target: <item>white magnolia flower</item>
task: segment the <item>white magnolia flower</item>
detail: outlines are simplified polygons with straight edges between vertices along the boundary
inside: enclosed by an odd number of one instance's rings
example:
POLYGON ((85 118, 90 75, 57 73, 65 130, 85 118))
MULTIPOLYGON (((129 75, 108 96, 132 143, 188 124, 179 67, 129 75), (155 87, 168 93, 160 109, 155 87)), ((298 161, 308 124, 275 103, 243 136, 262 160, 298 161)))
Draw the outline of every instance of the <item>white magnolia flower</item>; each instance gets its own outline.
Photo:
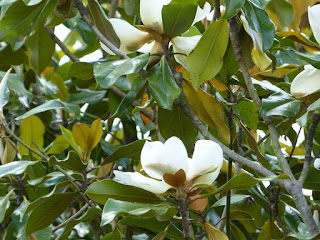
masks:
MULTIPOLYGON (((126 54, 138 51, 146 53, 154 54, 163 52, 161 44, 156 41, 154 41, 148 44, 154 38, 149 33, 137 29, 124 20, 113 18, 109 20, 120 40, 120 45, 119 49, 126 54)), ((172 0, 140 0, 140 14, 143 25, 160 35, 164 33, 162 17, 162 10, 163 6, 169 4, 172 0)), ((195 36, 193 37, 176 37, 171 40, 175 53, 182 53, 180 54, 175 54, 175 60, 185 67, 186 57, 193 49, 199 41, 201 36, 195 36)), ((206 3, 203 9, 198 7, 193 23, 195 23, 206 17, 210 13, 211 7, 209 3, 206 3)), ((110 54, 115 55, 108 47, 101 43, 100 42, 101 47, 110 54)))
MULTIPOLYGON (((320 90, 320 70, 310 65, 306 65, 304 70, 295 77, 291 85, 291 86, 290 90, 292 95, 298 98, 307 96, 320 90)), ((320 5, 316 5, 308 8, 308 16, 310 25, 313 32, 313 34, 318 43, 320 44, 320 26, 319 22, 320 10, 320 5)))
POLYGON ((320 168, 320 158, 316 158, 314 162, 314 166, 317 170, 318 169, 320 168))
POLYGON ((171 188, 180 189, 188 193, 195 189, 197 186, 204 185, 210 185, 218 177, 223 161, 223 153, 221 147, 213 141, 207 140, 200 140, 196 142, 192 159, 189 158, 185 147, 180 139, 176 137, 170 137, 164 144, 158 141, 152 142, 146 142, 141 153, 141 162, 143 170, 151 177, 149 178, 137 172, 126 172, 116 171, 114 172, 115 176, 114 180, 124 184, 138 187, 157 194, 161 194, 164 193, 171 188))

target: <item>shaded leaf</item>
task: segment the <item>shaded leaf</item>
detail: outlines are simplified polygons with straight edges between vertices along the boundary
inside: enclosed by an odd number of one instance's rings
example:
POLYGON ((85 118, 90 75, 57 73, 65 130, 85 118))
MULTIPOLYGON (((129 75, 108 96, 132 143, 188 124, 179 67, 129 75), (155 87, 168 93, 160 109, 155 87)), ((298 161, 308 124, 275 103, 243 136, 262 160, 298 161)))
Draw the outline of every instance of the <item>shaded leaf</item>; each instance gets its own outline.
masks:
POLYGON ((75 62, 71 65, 68 76, 70 78, 74 77, 80 80, 87 80, 91 79, 94 75, 93 70, 93 64, 89 63, 81 62, 75 62))
POLYGON ((229 238, 222 232, 208 223, 204 223, 203 225, 207 234, 208 238, 208 240, 217 240, 215 239, 224 240, 228 240, 229 238))
POLYGON ((8 175, 19 175, 25 172, 25 171, 29 165, 33 165, 39 162, 35 161, 16 161, 14 162, 9 163, 0 166, 0 178, 1 178, 8 175))
POLYGON ((226 9, 224 15, 222 17, 223 19, 227 19, 231 18, 238 13, 245 2, 245 0, 223 0, 225 1, 226 9))
POLYGON ((124 185, 109 179, 104 179, 106 180, 99 181, 92 184, 87 188, 86 194, 93 200, 101 204, 105 204, 109 198, 122 201, 138 202, 145 203, 159 203, 162 201, 155 195, 147 191, 132 186, 124 185))
POLYGON ((64 168, 80 172, 86 170, 87 165, 83 163, 78 153, 73 151, 69 151, 68 155, 65 159, 61 160, 58 160, 55 156, 51 156, 49 159, 49 164, 52 165, 57 165, 64 168))
POLYGON ((2 79, 0 85, 0 114, 3 114, 3 107, 7 104, 9 96, 9 93, 7 87, 7 83, 9 76, 10 73, 12 69, 10 68, 6 73, 2 79))

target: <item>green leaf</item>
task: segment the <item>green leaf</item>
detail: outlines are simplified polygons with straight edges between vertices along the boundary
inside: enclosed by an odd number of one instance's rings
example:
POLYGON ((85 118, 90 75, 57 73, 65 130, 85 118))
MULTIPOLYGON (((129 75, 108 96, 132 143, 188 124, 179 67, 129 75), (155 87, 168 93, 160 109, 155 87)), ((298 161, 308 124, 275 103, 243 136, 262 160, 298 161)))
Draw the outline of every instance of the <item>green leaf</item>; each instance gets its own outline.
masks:
POLYGON ((82 92, 71 94, 70 95, 67 100, 67 103, 74 104, 83 104, 87 103, 90 104, 94 104, 98 102, 103 99, 106 93, 106 91, 93 91, 86 89, 84 89, 80 91, 82 92))
POLYGON ((7 83, 9 76, 10 73, 12 69, 10 68, 6 73, 2 79, 0 85, 0 114, 3 114, 3 107, 8 103, 9 93, 7 87, 7 83))
POLYGON ((291 58, 295 60, 297 60, 302 63, 300 64, 305 64, 309 63, 310 64, 314 67, 320 69, 320 56, 316 54, 314 55, 303 53, 300 52, 295 50, 296 49, 289 48, 285 48, 287 49, 283 49, 286 54, 291 58))
POLYGON ((273 222, 274 221, 270 221, 270 218, 264 225, 258 237, 258 240, 264 240, 277 239, 281 239, 285 236, 284 235, 273 222))
POLYGON ((138 140, 131 143, 120 147, 107 157, 105 158, 101 164, 102 165, 106 165, 104 164, 110 163, 123 158, 130 158, 134 160, 140 160, 140 156, 142 148, 144 145, 146 140, 138 140))
POLYGON ((224 15, 223 14, 222 19, 227 19, 231 18, 238 13, 245 2, 247 0, 224 0, 226 8, 224 15))
POLYGON ((34 108, 20 116, 16 118, 17 121, 22 120, 32 115, 50 110, 63 109, 69 112, 80 114, 80 110, 78 106, 66 103, 61 101, 57 99, 53 99, 45 103, 34 108))
MULTIPOLYGON (((233 194, 232 193, 230 202, 232 206, 235 205, 242 205, 250 195, 238 194, 233 194)), ((212 209, 213 208, 221 206, 225 206, 226 204, 227 197, 225 196, 224 196, 215 203, 212 205, 212 209)))
POLYGON ((72 201, 73 197, 73 193, 57 193, 47 198, 31 212, 28 218, 26 226, 26 234, 29 235, 32 233, 45 228, 49 226, 53 222, 65 211, 72 201))
POLYGON ((286 117, 291 118, 295 116, 299 113, 300 109, 301 101, 300 101, 288 94, 284 92, 280 93, 275 93, 270 96, 267 98, 262 100, 262 104, 261 111, 260 113, 261 117, 277 115, 278 116, 282 116, 286 117))
POLYGON ((247 127, 251 129, 256 131, 258 127, 259 119, 259 117, 257 109, 255 105, 252 101, 240 101, 235 105, 233 105, 233 107, 240 117, 244 122, 247 127))
POLYGON ((0 223, 2 223, 5 218, 6 214, 6 212, 10 206, 10 197, 14 191, 14 190, 13 188, 10 192, 3 197, 0 197, 0 223))
POLYGON ((45 4, 45 2, 40 3, 40 4, 28 7, 21 1, 17 1, 10 6, 2 20, 0 22, 0 41, 6 41, 12 43, 17 42, 21 42, 23 43, 31 28, 31 24, 36 20, 45 4))
POLYGON ((251 29, 252 29, 256 32, 262 35, 263 41, 263 51, 267 50, 272 46, 274 39, 275 31, 275 27, 266 11, 261 8, 253 3, 249 1, 246 1, 243 6, 244 14, 245 12, 245 17, 247 20, 251 29))
POLYGON ((166 60, 164 56, 160 59, 160 63, 153 67, 148 73, 147 78, 149 82, 150 91, 152 95, 157 102, 162 108, 171 110, 174 100, 180 96, 181 90, 176 83, 171 71, 166 60))
POLYGON ((73 77, 80 80, 88 80, 92 78, 94 76, 93 71, 93 64, 89 63, 81 62, 76 62, 72 64, 69 71, 68 77, 71 78, 73 77))
POLYGON ((222 232, 218 229, 214 227, 210 224, 209 223, 205 223, 203 224, 208 237, 208 240, 217 240, 215 239, 224 240, 228 240, 228 239, 227 235, 222 232))
POLYGON ((45 151, 47 155, 54 154, 58 154, 65 150, 69 147, 70 144, 69 143, 65 136, 61 135, 60 135, 55 138, 55 139, 47 148, 46 146, 47 151, 45 151))
POLYGON ((76 142, 71 131, 67 129, 60 125, 60 128, 62 132, 63 136, 65 136, 65 137, 69 143, 72 148, 77 151, 79 150, 76 142))
POLYGON ((162 232, 161 232, 155 236, 152 240, 164 240, 167 233, 168 232, 164 231, 162 232))
MULTIPOLYGON (((33 95, 28 91, 27 91, 25 87, 22 79, 20 75, 18 74, 14 74, 10 73, 8 78, 7 85, 7 87, 11 90, 15 91, 17 93, 25 96, 29 98, 30 99, 32 99, 33 95)), ((4 72, 0 72, 0 78, 3 78, 6 73, 4 72)))
POLYGON ((58 160, 55 156, 51 156, 49 159, 49 164, 52 165, 57 165, 59 166, 67 169, 76 171, 81 172, 87 169, 87 165, 83 163, 78 153, 74 151, 69 151, 68 155, 65 159, 61 160, 58 160))
POLYGON ((82 216, 73 220, 68 222, 64 228, 62 232, 58 237, 57 240, 62 240, 67 239, 71 232, 77 224, 86 222, 92 220, 95 216, 100 215, 101 215, 101 209, 96 208, 94 207, 90 207, 82 216))
POLYGON ((194 143, 198 133, 195 127, 188 118, 178 107, 174 106, 172 111, 167 110, 160 107, 158 110, 158 121, 160 132, 163 138, 167 139, 173 136, 180 138, 185 145, 189 153, 192 148, 193 150, 194 143))
POLYGON ((207 81, 214 77, 220 70, 223 64, 223 58, 227 48, 229 39, 229 31, 228 24, 227 20, 220 20, 211 24, 204 34, 192 52, 188 55, 187 60, 187 69, 191 72, 191 76, 192 82, 194 87, 198 87, 205 81, 207 81))
POLYGON ((197 6, 197 0, 183 0, 185 1, 177 0, 172 0, 168 5, 164 5, 162 9, 163 28, 165 33, 170 39, 176 36, 180 35, 189 29, 192 24, 196 14, 197 6))
POLYGON ((11 46, 9 45, 7 45, 7 46, 0 50, 0 65, 13 65, 28 64, 28 57, 24 49, 21 48, 15 51, 13 51, 11 46))
POLYGON ((124 185, 109 179, 106 179, 92 184, 87 188, 86 194, 93 200, 101 204, 105 204, 109 198, 117 200, 134 202, 147 203, 159 203, 162 201, 155 195, 147 191, 132 186, 124 185))
POLYGON ((44 27, 42 27, 33 33, 28 39, 27 44, 30 50, 30 62, 32 66, 32 67, 39 75, 51 62, 51 58, 55 50, 55 43, 51 38, 47 31, 46 31, 44 27))
POLYGON ((0 165, 0 178, 1 178, 8 175, 19 175, 25 172, 25 171, 29 165, 33 165, 39 162, 35 161, 16 161, 14 162, 8 163, 4 165, 0 165))
MULTIPOLYGON (((275 13, 277 16, 279 20, 279 23, 282 28, 284 28, 290 25, 292 22, 294 18, 294 10, 292 5, 288 1, 284 0, 271 0, 268 5, 268 9, 275 13)), ((292 32, 294 33, 301 34, 297 32, 296 32, 292 32)))
POLYGON ((138 15, 139 14, 140 6, 140 0, 124 0, 124 9, 127 15, 132 16, 138 15))
POLYGON ((88 0, 88 5, 95 24, 96 26, 106 39, 110 41, 115 47, 119 47, 120 45, 120 41, 106 15, 104 11, 97 0, 88 0))
POLYGON ((120 76, 139 72, 147 63, 149 56, 149 54, 144 54, 134 58, 121 60, 117 60, 104 62, 99 62, 95 63, 94 68, 94 75, 95 73, 97 83, 103 88, 108 88, 112 86, 118 80, 120 76))
POLYGON ((109 118, 111 118, 115 117, 119 115, 127 108, 132 105, 132 103, 136 98, 138 94, 139 94, 146 84, 147 80, 146 79, 142 79, 139 77, 140 78, 140 82, 135 85, 132 90, 130 90, 122 100, 114 114, 109 118))
POLYGON ((125 215, 129 215, 140 216, 141 218, 154 217, 159 220, 162 221, 171 219, 177 212, 177 211, 174 207, 167 204, 151 204, 137 203, 127 202, 111 199, 109 199, 105 205, 103 211, 102 215, 101 226, 107 225, 113 221, 117 217, 125 215))
POLYGON ((312 166, 309 171, 303 186, 303 188, 308 189, 320 191, 320 170, 317 169, 312 166))

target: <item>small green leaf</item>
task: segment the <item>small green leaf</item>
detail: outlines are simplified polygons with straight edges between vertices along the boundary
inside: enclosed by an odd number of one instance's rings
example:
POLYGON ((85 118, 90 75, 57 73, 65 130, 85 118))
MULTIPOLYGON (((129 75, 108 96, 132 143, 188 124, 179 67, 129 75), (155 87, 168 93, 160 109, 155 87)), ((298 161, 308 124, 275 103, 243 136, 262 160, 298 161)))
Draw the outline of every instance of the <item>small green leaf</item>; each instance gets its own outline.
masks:
POLYGON ((214 77, 220 70, 223 64, 223 58, 227 48, 229 39, 229 31, 228 24, 227 20, 220 20, 211 24, 202 37, 192 52, 188 55, 187 60, 187 68, 191 73, 193 86, 196 87, 200 86, 204 81, 207 81, 214 77))
MULTIPOLYGON (((250 195, 238 194, 232 194, 231 197, 231 202, 230 200, 231 205, 239 205, 243 204, 250 195)), ((226 204, 227 197, 225 196, 224 196, 211 206, 213 207, 213 208, 221 206, 225 206, 226 204)))
POLYGON ((223 14, 222 19, 227 19, 231 18, 238 13, 245 2, 245 0, 224 0, 225 2, 226 9, 224 15, 223 14))
POLYGON ((109 179, 106 179, 92 184, 87 188, 86 194, 93 200, 101 204, 105 204, 109 198, 117 200, 134 202, 147 203, 159 203, 162 201, 155 195, 147 191, 132 186, 124 185, 109 179))
POLYGON ((6 212, 10 205, 10 197, 12 194, 14 190, 13 188, 10 192, 3 197, 0 197, 0 223, 2 223, 6 215, 6 212))
POLYGON ((60 135, 56 137, 52 144, 49 145, 51 146, 45 149, 49 149, 46 152, 47 155, 54 154, 58 154, 67 149, 69 146, 70 145, 69 142, 64 135, 60 135))
POLYGON ((0 112, 2 115, 3 111, 3 107, 7 104, 9 96, 9 93, 7 87, 7 83, 9 76, 10 73, 12 69, 10 68, 6 73, 2 79, 0 85, 0 112))
POLYGON ((174 100, 180 96, 181 90, 176 83, 171 71, 166 60, 164 56, 160 59, 160 63, 153 67, 148 73, 147 78, 149 82, 150 91, 152 95, 157 102, 162 108, 171 110, 174 100))
POLYGON ((79 150, 76 142, 73 136, 71 131, 67 129, 60 125, 60 128, 62 132, 63 136, 65 136, 65 137, 72 148, 78 152, 79 150))
POLYGON ((74 104, 86 104, 84 103, 92 104, 96 103, 103 99, 106 93, 106 91, 93 91, 86 89, 84 89, 80 91, 82 92, 70 94, 67 100, 67 103, 74 104))
POLYGON ((121 146, 111 154, 107 157, 105 158, 101 164, 102 165, 106 165, 104 164, 110 163, 123 158, 130 158, 134 160, 139 160, 142 148, 144 145, 146 140, 138 140, 136 141, 131 143, 127 145, 121 146))
POLYGON ((83 163, 78 153, 74 151, 70 151, 65 159, 61 160, 58 160, 55 156, 51 156, 49 159, 49 164, 52 165, 57 165, 64 168, 80 172, 84 171, 86 169, 87 165, 83 163))
POLYGON ((47 198, 40 204, 35 208, 33 210, 30 214, 27 221, 26 228, 26 234, 29 235, 32 233, 47 227, 61 215, 71 203, 73 198, 73 193, 56 193, 47 198))
POLYGON ((76 62, 72 64, 69 71, 68 77, 71 78, 73 77, 80 80, 88 80, 92 78, 94 76, 93 71, 93 64, 89 63, 81 62, 76 62))
POLYGON ((97 83, 103 88, 108 88, 112 86, 118 80, 120 76, 139 72, 147 63, 149 56, 149 54, 144 54, 134 58, 121 60, 116 60, 104 62, 99 62, 95 63, 94 68, 94 75, 95 73, 97 83))
POLYGON ((197 0, 183 0, 185 1, 177 0, 172 0, 168 5, 164 5, 162 9, 163 28, 165 33, 170 39, 176 36, 180 35, 189 29, 193 22, 194 18, 196 14, 197 6, 197 0))
POLYGON ((103 210, 102 217, 101 226, 107 225, 113 221, 117 217, 125 215, 130 215, 139 216, 142 218, 151 217, 155 217, 161 221, 170 219, 178 212, 175 208, 167 204, 153 204, 137 203, 127 202, 111 199, 109 199, 105 205, 103 210))

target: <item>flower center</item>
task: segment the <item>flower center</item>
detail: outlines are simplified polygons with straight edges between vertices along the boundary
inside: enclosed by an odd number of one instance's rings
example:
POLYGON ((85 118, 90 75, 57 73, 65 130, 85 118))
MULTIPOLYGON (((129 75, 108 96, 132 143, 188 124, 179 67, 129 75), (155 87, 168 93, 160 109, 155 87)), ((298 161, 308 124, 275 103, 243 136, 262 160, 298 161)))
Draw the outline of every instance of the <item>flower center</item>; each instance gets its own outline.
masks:
POLYGON ((186 175, 183 169, 178 170, 175 174, 165 173, 163 176, 163 180, 168 184, 174 187, 179 187, 183 185, 185 183, 186 179, 186 175))

